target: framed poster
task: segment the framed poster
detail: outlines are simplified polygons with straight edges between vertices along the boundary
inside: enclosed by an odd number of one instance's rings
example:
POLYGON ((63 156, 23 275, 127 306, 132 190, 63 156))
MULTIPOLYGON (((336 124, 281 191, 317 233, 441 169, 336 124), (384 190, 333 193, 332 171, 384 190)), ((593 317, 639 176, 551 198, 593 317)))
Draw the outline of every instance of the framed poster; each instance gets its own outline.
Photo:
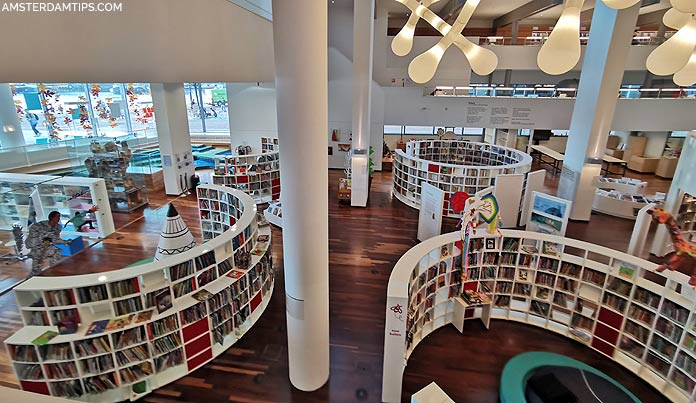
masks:
POLYGON ((534 191, 532 196, 532 200, 529 218, 527 222, 526 230, 531 231, 556 235, 564 236, 565 234, 572 204, 572 202, 567 200, 534 191))

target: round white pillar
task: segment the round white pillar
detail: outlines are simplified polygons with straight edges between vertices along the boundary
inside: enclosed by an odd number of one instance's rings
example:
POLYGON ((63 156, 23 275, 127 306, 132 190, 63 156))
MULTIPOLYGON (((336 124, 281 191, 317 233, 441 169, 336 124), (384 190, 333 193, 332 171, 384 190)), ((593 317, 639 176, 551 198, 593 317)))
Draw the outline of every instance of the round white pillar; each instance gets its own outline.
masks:
POLYGON ((11 88, 9 84, 5 83, 0 83, 0 143, 3 148, 7 148, 21 146, 25 145, 25 141, 19 118, 16 112, 16 107, 13 100, 11 88))
POLYGON ((273 19, 278 131, 280 151, 282 199, 283 207, 283 254, 285 278, 289 366, 290 381, 297 388, 304 391, 314 391, 328 381, 329 371, 328 219, 328 125, 327 2, 314 0, 274 0, 273 5, 273 19))

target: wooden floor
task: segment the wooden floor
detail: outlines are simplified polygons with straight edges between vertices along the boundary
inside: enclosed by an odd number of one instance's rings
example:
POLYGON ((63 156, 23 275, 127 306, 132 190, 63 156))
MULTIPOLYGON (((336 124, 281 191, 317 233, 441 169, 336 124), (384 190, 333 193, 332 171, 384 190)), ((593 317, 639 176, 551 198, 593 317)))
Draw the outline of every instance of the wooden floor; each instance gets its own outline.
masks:
MULTIPOLYGON (((273 256, 277 266, 276 289, 267 310, 259 321, 238 344, 207 365, 177 382, 156 391, 142 400, 149 403, 197 402, 222 401, 241 403, 295 402, 300 403, 329 402, 380 402, 386 287, 391 269, 402 254, 416 244, 417 212, 391 197, 391 173, 376 173, 367 209, 339 204, 336 199, 338 179, 343 171, 330 171, 329 180, 330 316, 331 369, 329 382, 318 391, 311 393, 300 392, 291 386, 288 379, 287 347, 282 261, 282 237, 280 229, 273 229, 273 256)), ((586 362, 611 375, 647 403, 668 402, 645 383, 597 353, 569 339, 530 326, 494 320, 489 331, 469 322, 464 336, 449 327, 437 331, 418 347, 410 359, 404 378, 404 402, 408 402, 411 394, 434 380, 457 402, 497 402, 498 377, 506 360, 521 352, 539 350, 558 352, 586 362)), ((50 270, 45 274, 62 275, 111 270, 153 255, 165 212, 149 209, 112 237, 50 270)), ((567 231, 570 236, 625 251, 633 222, 597 214, 590 223, 571 223, 567 231)), ((0 297, 3 320, 0 324, 0 342, 17 329, 21 323, 12 292, 0 297)), ((192 196, 175 203, 193 232, 198 237, 197 210, 192 196)), ((16 388, 16 383, 3 348, 0 352, 0 384, 16 388)), ((648 175, 653 191, 666 191, 669 183, 648 175)), ((558 182, 548 174, 546 185, 553 194, 558 182)), ((452 231, 456 220, 446 220, 444 231, 452 231)))

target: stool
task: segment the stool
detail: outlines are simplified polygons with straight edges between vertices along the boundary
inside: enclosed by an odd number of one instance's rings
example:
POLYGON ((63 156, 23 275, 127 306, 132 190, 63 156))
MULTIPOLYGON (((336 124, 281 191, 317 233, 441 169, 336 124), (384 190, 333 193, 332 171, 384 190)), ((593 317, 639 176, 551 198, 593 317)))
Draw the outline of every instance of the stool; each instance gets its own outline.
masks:
POLYGON ((71 236, 66 236, 63 240, 67 241, 71 241, 70 244, 55 244, 56 247, 61 250, 61 256, 71 256, 84 249, 84 242, 82 237, 78 235, 73 235, 71 236))

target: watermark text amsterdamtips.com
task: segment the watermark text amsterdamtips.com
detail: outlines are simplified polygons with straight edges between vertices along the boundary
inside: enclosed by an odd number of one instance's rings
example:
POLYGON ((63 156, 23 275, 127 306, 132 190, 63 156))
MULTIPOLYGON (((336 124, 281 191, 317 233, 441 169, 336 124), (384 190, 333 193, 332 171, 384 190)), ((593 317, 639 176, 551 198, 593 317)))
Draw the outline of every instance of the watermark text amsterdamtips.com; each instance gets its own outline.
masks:
POLYGON ((48 13, 65 12, 74 13, 97 12, 123 12, 123 3, 119 2, 2 2, 0 8, 0 12, 5 13, 48 13))

